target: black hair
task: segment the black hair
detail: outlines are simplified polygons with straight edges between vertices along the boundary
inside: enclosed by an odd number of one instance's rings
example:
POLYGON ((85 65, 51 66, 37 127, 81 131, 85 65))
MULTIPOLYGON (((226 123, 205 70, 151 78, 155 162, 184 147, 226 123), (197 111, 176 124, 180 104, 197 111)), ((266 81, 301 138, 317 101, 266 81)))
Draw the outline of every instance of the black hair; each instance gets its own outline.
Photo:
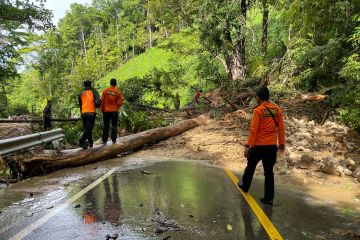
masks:
POLYGON ((260 100, 268 101, 270 97, 269 89, 265 86, 262 86, 258 88, 256 92, 256 96, 259 97, 260 100))
POLYGON ((91 87, 92 85, 92 84, 91 80, 87 80, 85 81, 84 82, 84 87, 91 87))
POLYGON ((116 86, 117 84, 117 80, 114 78, 113 77, 110 81, 110 85, 112 86, 116 86))

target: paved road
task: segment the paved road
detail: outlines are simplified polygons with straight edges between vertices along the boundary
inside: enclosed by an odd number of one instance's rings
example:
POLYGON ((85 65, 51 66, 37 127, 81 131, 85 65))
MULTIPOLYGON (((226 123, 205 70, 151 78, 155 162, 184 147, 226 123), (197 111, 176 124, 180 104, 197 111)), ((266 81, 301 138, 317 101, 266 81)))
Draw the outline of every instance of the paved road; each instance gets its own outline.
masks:
MULTIPOLYGON (((106 235, 118 234, 118 239, 167 239, 205 239, 238 239, 271 239, 252 209, 223 169, 196 162, 156 162, 152 163, 136 162, 126 163, 122 160, 113 160, 106 166, 94 167, 95 165, 70 170, 66 170, 43 177, 36 178, 9 188, 0 194, 0 239, 18 239, 22 236, 26 239, 106 239, 106 235), (29 197, 29 191, 35 191, 35 196, 29 197), (152 174, 141 174, 140 169, 152 174)), ((360 225, 360 212, 346 214, 320 203, 315 203, 310 199, 282 188, 277 188, 275 207, 260 206, 283 239, 357 239, 345 236, 347 231, 359 233, 360 225)), ((262 180, 255 179, 250 194, 257 200, 262 194, 262 180)))

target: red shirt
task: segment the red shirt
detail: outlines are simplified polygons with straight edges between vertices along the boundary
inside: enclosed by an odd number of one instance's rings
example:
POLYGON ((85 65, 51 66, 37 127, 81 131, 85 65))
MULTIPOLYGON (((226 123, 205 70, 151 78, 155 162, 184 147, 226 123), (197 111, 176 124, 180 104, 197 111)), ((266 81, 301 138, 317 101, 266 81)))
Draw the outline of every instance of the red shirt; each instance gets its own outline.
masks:
POLYGON ((194 98, 196 102, 199 102, 199 100, 201 96, 201 92, 197 90, 194 98))

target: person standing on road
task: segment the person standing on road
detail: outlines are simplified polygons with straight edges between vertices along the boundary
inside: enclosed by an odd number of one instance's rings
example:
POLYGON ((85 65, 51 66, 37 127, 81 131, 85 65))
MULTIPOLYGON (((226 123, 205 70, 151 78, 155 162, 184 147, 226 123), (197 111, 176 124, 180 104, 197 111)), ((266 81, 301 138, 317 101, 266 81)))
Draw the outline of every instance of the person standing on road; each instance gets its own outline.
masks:
POLYGON ((96 90, 92 88, 92 83, 90 80, 84 81, 84 89, 79 97, 79 103, 84 131, 80 140, 79 144, 83 149, 87 149, 88 147, 93 148, 93 139, 92 135, 93 129, 95 125, 96 112, 96 108, 99 108, 101 104, 101 100, 99 94, 96 90))
POLYGON ((122 105, 123 101, 122 95, 120 91, 116 89, 117 83, 116 79, 110 79, 110 87, 103 90, 102 95, 102 102, 100 110, 103 112, 103 125, 104 123, 102 138, 103 143, 106 144, 108 140, 109 135, 110 121, 112 126, 111 133, 111 139, 114 145, 116 143, 117 133, 117 127, 119 116, 119 110, 122 105))
POLYGON ((50 99, 49 101, 48 99, 47 104, 43 111, 44 128, 44 131, 48 131, 51 130, 52 126, 51 125, 51 117, 52 103, 50 99))
POLYGON ((285 148, 285 131, 282 113, 282 109, 269 101, 269 91, 267 87, 260 87, 256 93, 256 99, 259 105, 258 107, 254 109, 253 117, 251 124, 250 132, 244 155, 247 159, 247 165, 242 179, 242 183, 239 182, 238 185, 244 192, 248 192, 251 184, 256 167, 259 161, 262 161, 265 178, 265 188, 264 197, 259 200, 264 204, 269 205, 273 205, 274 191, 274 179, 273 166, 275 165, 277 156, 277 150, 284 152, 285 148))

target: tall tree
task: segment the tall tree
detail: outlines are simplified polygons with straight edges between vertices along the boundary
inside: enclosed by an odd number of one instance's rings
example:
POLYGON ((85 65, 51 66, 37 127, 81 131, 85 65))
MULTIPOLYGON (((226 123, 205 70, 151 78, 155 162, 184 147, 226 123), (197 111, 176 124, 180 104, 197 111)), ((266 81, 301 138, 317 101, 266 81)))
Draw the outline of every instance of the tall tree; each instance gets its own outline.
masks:
POLYGON ((37 5, 27 0, 20 1, 10 0, 2 0, 0 3, 0 74, 0 82, 2 85, 2 91, 5 91, 6 80, 17 75, 17 64, 21 59, 18 49, 26 45, 27 45, 30 32, 34 30, 45 30, 50 28, 53 26, 51 20, 52 16, 52 12, 43 7, 43 1, 38 1, 41 5, 37 5))
POLYGON ((269 7, 268 0, 261 0, 263 12, 262 25, 262 42, 261 40, 262 46, 262 52, 263 57, 264 61, 266 57, 268 43, 267 41, 268 33, 269 7))
POLYGON ((303 82, 304 86, 310 90, 314 91, 326 88, 332 87, 342 82, 339 73, 343 65, 342 60, 351 50, 351 42, 348 41, 348 38, 352 33, 355 27, 352 11, 359 12, 360 5, 358 1, 340 0, 336 0, 332 1, 324 0, 313 1, 309 0, 298 0, 291 2, 288 15, 293 27, 292 32, 295 36, 308 44, 307 48, 302 50, 300 60, 298 63, 300 68, 304 69, 303 82))
POLYGON ((230 80, 244 81, 246 73, 245 50, 245 28, 249 4, 248 0, 235 1, 229 0, 205 0, 202 4, 201 9, 200 26, 201 38, 212 53, 219 58, 219 54, 224 58, 229 77, 230 80))

